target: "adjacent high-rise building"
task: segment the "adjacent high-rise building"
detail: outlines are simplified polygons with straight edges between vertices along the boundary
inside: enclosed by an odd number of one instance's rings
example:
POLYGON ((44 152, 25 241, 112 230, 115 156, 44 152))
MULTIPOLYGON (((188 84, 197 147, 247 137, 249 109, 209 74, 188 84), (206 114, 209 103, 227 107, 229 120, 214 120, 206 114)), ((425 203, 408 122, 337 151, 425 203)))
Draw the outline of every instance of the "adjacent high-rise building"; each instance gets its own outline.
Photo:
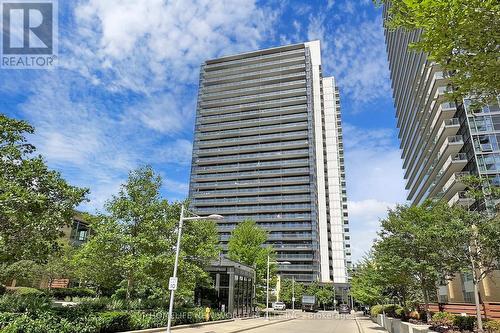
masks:
MULTIPOLYGON (((430 197, 444 200, 450 204, 478 205, 464 194, 465 186, 460 180, 465 175, 478 175, 490 180, 491 185, 500 186, 500 111, 499 102, 480 108, 474 107, 470 100, 452 102, 448 101, 445 95, 451 88, 449 74, 441 69, 439 65, 429 60, 424 53, 408 49, 408 45, 418 40, 421 34, 418 30, 410 32, 401 30, 391 31, 385 28, 385 34, 400 143, 408 200, 414 204, 419 204, 430 197)), ((458 276, 453 283, 440 289, 441 301, 472 302, 473 298, 471 276, 458 276)), ((500 290, 494 288, 487 278, 482 290, 485 300, 500 296, 500 290)), ((384 7, 384 21, 388 15, 388 6, 384 7)))
POLYGON ((268 243, 274 247, 280 262, 291 262, 278 268, 281 278, 294 278, 298 281, 309 282, 316 281, 342 283, 348 283, 347 269, 350 264, 350 251, 339 94, 333 77, 323 77, 319 40, 233 55, 207 61, 201 66, 190 184, 190 209, 199 214, 221 214, 225 218, 218 222, 221 243, 224 249, 233 228, 246 219, 252 219, 269 232, 268 243))

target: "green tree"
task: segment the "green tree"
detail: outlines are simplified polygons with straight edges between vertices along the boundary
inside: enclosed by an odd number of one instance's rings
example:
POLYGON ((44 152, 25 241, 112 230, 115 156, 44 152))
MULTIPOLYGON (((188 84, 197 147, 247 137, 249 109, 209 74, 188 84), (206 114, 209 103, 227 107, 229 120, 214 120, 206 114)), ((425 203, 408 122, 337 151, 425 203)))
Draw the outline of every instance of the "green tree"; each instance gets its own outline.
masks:
MULTIPOLYGON (((255 222, 251 220, 246 220, 238 224, 238 225, 232 232, 228 244, 228 258, 256 268, 256 279, 258 298, 263 300, 263 293, 265 288, 267 272, 267 261, 269 256, 271 262, 275 262, 276 258, 275 253, 271 246, 265 246, 265 242, 267 241, 268 233, 255 222)), ((276 268, 273 263, 270 267, 270 276, 274 277, 276 268)))
POLYGON ((67 243, 68 242, 61 241, 61 245, 59 246, 57 250, 50 254, 46 263, 42 267, 42 272, 43 276, 47 281, 49 290, 54 279, 65 278, 72 278, 74 270, 73 271, 72 260, 75 250, 72 246, 67 243))
POLYGON ((281 279, 280 299, 286 303, 289 308, 291 307, 292 303, 292 297, 295 293, 295 308, 301 307, 301 302, 303 294, 304 294, 305 286, 303 283, 297 281, 293 282, 292 279, 281 279))
POLYGON ((369 258, 364 258, 363 261, 358 264, 352 274, 351 287, 350 291, 352 296, 359 302, 371 306, 380 303, 383 299, 383 291, 386 283, 382 283, 383 279, 381 272, 377 267, 374 261, 369 258))
POLYGON ((5 284, 9 283, 13 286, 19 285, 22 286, 34 287, 38 287, 40 282, 42 278, 42 266, 38 263, 34 261, 30 260, 20 260, 9 264, 4 264, 0 266, 0 280, 5 284))
POLYGON ((335 293, 333 285, 324 285, 316 292, 316 296, 318 300, 319 303, 322 304, 324 310, 326 311, 326 306, 333 304, 335 293))
POLYGON ((500 197, 500 188, 492 186, 489 182, 476 176, 464 176, 461 180, 467 187, 467 195, 474 200, 475 204, 465 208, 459 205, 453 207, 458 220, 462 222, 461 226, 462 243, 456 250, 456 256, 461 259, 463 264, 462 271, 471 273, 474 290, 477 324, 479 332, 483 332, 483 325, 481 316, 480 291, 479 287, 481 283, 488 275, 497 270, 500 270, 500 215, 498 209, 493 203, 497 202, 500 197), (470 207, 477 207, 474 210, 470 207))
POLYGON ((439 63, 444 70, 452 73, 451 82, 455 91, 451 97, 455 99, 460 99, 470 96, 480 97, 483 103, 496 99, 499 93, 500 75, 500 60, 498 56, 498 47, 500 43, 500 3, 495 0, 374 0, 375 3, 389 5, 387 25, 389 29, 419 30, 423 31, 418 42, 412 44, 412 48, 426 53, 430 60, 439 63))
POLYGON ((89 286, 97 288, 102 294, 112 294, 118 287, 124 276, 118 260, 122 255, 121 249, 124 244, 121 228, 116 221, 104 215, 99 215, 87 220, 92 231, 89 240, 85 243, 76 252, 72 260, 75 276, 83 283, 89 286))
POLYGON ((61 235, 61 228, 71 221, 75 207, 83 201, 88 191, 68 184, 58 172, 49 170, 43 158, 39 155, 35 155, 36 148, 28 142, 26 135, 34 134, 34 128, 25 122, 12 119, 0 114, 0 180, 0 261, 5 265, 13 264, 19 261, 30 261, 40 264, 45 262, 52 251, 56 250, 58 245, 57 241, 61 235))
POLYGON ((422 293, 428 320, 430 320, 429 304, 431 295, 435 294, 439 282, 443 279, 449 278, 462 268, 462 262, 456 257, 456 249, 463 245, 462 240, 465 235, 460 221, 446 203, 427 201, 420 206, 397 206, 394 210, 390 210, 387 218, 382 221, 382 229, 379 233, 380 239, 374 244, 374 257, 377 264, 384 271, 384 264, 390 262, 389 266, 397 262, 402 271, 412 276, 420 288, 422 293))
MULTIPOLYGON (((173 269, 176 234, 180 213, 181 202, 170 204, 160 196, 161 178, 149 167, 143 167, 131 172, 126 183, 122 185, 121 189, 105 206, 108 214, 99 216, 91 223, 92 233, 89 241, 84 245, 76 256, 75 261, 80 268, 78 272, 82 278, 99 286, 103 289, 116 289, 119 281, 127 300, 144 292, 166 294, 169 278, 172 274, 173 269)), ((198 221, 194 223, 186 223, 183 231, 179 267, 179 295, 191 295, 197 279, 207 278, 203 268, 219 254, 217 228, 213 221, 198 221)))

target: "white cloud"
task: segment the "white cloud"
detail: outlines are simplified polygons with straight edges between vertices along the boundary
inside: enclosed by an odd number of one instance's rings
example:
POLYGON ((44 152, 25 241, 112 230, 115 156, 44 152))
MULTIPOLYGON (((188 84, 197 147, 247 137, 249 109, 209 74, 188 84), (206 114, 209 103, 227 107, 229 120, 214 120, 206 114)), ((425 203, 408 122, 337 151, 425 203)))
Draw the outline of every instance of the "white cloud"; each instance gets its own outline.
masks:
POLYGON ((140 1, 120 0, 91 0, 81 2, 75 9, 76 27, 74 32, 64 41, 65 49, 72 53, 71 61, 64 62, 67 67, 77 70, 97 83, 104 83, 108 89, 126 89, 147 94, 161 90, 168 86, 173 87, 181 83, 196 83, 199 71, 199 65, 208 58, 254 48, 271 34, 270 28, 276 17, 276 12, 266 7, 258 8, 255 0, 230 1, 182 0, 173 1, 153 0, 140 1))
MULTIPOLYGON (((99 208, 126 178, 129 170, 144 164, 157 164, 163 172, 171 166, 165 186, 166 191, 178 197, 187 193, 187 185, 171 178, 174 174, 184 177, 185 167, 190 165, 192 144, 190 140, 196 106, 196 86, 201 63, 208 58, 256 48, 272 34, 271 27, 278 13, 266 7, 257 7, 255 0, 230 1, 182 0, 175 1, 153 0, 80 0, 70 7, 69 17, 60 37, 60 69, 40 76, 32 81, 33 76, 22 76, 25 89, 30 91, 29 97, 20 106, 20 114, 37 128, 37 134, 33 139, 52 167, 62 171, 65 177, 78 186, 91 186, 91 202, 83 206, 90 209, 99 208)), ((16 91, 20 89, 15 83, 1 89, 16 91)))
MULTIPOLYGON (((374 19, 369 18, 359 21, 352 18, 336 20, 336 26, 331 26, 330 15, 310 15, 307 37, 311 39, 320 39, 322 43, 322 49, 323 63, 327 73, 334 75, 339 83, 341 92, 347 95, 356 102, 368 102, 375 99, 390 96, 390 85, 381 16, 374 19)), ((351 2, 344 2, 341 11, 351 15, 355 9, 351 2)))
POLYGON ((356 127, 349 124, 344 124, 344 137, 347 184, 347 191, 349 202, 350 228, 352 235, 353 262, 359 260, 369 248, 376 235, 379 225, 378 220, 386 216, 387 208, 393 207, 398 203, 405 203, 406 193, 404 189, 403 172, 399 150, 396 144, 395 130, 383 128, 369 130, 356 127))
POLYGON ((188 194, 189 188, 189 184, 184 182, 181 182, 166 178, 163 179, 164 187, 166 188, 171 192, 175 193, 180 194, 185 198, 188 194))
POLYGON ((370 245, 376 238, 380 219, 385 217, 389 208, 395 207, 395 203, 386 202, 373 199, 366 199, 368 200, 354 201, 348 201, 351 226, 350 230, 352 242, 351 248, 353 262, 359 261, 370 249, 370 245))

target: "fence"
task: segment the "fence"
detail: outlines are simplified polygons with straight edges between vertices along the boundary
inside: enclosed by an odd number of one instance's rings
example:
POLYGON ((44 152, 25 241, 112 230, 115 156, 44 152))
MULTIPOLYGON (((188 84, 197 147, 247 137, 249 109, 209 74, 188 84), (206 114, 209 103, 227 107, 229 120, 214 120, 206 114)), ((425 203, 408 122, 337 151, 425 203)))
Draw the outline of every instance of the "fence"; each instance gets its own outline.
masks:
MULTIPOLYGON (((468 315, 475 315, 476 313, 475 304, 465 303, 434 303, 429 305, 430 312, 437 312, 441 311, 456 314, 460 314, 464 313, 468 315)), ((482 316, 488 319, 495 319, 500 320, 500 302, 484 302, 481 306, 481 310, 482 316)))

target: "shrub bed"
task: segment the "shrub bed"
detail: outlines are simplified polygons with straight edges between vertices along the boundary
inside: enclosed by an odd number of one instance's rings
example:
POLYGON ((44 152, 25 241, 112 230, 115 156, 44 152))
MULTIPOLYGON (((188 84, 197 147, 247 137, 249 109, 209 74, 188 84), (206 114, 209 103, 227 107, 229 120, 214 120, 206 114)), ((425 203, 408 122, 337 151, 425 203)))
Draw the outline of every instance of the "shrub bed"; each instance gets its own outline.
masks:
POLYGON ((401 318, 399 319, 405 318, 406 314, 407 311, 401 306, 396 304, 388 304, 386 305, 376 305, 371 308, 371 316, 374 317, 380 314, 381 314, 385 313, 387 316, 395 318, 401 318))
POLYGON ((500 320, 490 320, 485 323, 484 327, 488 333, 500 333, 500 320))
POLYGON ((472 316, 460 316, 445 312, 437 312, 432 316, 431 325, 431 329, 437 332, 452 332, 456 331, 465 332, 471 332, 475 329, 476 318, 472 316))
MULTIPOLYGON (((133 302, 118 302, 110 298, 82 299, 76 306, 62 307, 54 307, 51 299, 45 294, 32 293, 27 295, 21 294, 8 294, 0 297, 0 332, 5 333, 109 333, 130 330, 163 327, 167 325, 168 317, 167 307, 152 309, 148 309, 153 302, 144 302, 137 300, 133 302), (131 309, 132 304, 136 309, 131 309)), ((172 325, 200 323, 205 321, 203 308, 177 308, 172 319, 172 325)), ((211 320, 227 319, 227 314, 212 311, 211 320)))
POLYGON ((96 296, 96 292, 94 290, 86 288, 56 288, 46 292, 48 293, 48 294, 56 299, 61 300, 63 300, 67 298, 71 298, 72 299, 76 297, 80 298, 85 297, 94 297, 96 296))

